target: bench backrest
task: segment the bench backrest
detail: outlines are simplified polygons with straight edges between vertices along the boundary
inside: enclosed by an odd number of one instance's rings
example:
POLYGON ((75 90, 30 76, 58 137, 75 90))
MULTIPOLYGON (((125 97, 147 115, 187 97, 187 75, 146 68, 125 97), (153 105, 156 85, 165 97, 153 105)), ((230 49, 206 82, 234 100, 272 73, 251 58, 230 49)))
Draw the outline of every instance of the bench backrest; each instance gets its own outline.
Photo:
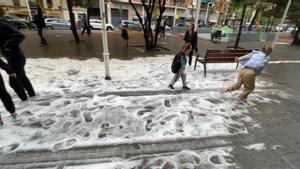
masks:
POLYGON ((228 49, 224 50, 207 50, 204 60, 206 62, 211 62, 215 63, 220 62, 228 62, 230 63, 235 61, 235 57, 240 57, 247 54, 252 52, 252 50, 240 49, 228 49))

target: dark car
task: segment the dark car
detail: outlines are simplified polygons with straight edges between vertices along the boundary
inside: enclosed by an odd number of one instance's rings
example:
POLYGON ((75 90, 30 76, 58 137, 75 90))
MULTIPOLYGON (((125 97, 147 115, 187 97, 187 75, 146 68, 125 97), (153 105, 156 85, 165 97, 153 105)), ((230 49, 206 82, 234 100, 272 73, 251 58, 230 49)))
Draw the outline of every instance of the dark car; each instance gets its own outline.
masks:
POLYGON ((9 14, 5 14, 4 16, 4 20, 5 19, 14 25, 17 29, 21 30, 22 29, 32 29, 30 30, 36 29, 36 28, 35 24, 31 22, 24 19, 22 19, 14 15, 9 14))

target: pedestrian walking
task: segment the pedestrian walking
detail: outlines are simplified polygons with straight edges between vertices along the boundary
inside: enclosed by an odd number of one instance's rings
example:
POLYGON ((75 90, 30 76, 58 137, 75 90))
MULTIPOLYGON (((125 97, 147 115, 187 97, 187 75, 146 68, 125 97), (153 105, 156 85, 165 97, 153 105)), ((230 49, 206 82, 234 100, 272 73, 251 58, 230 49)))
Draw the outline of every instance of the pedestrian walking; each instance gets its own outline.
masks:
POLYGON ((128 25, 126 23, 122 29, 121 34, 122 39, 123 37, 123 48, 128 48, 129 33, 128 25))
POLYGON ((159 26, 160 34, 160 39, 165 39, 166 24, 166 22, 164 18, 163 18, 160 23, 160 28, 159 26))
POLYGON ((229 87, 223 92, 228 92, 240 89, 243 84, 244 86, 242 93, 237 97, 241 100, 246 100, 249 94, 254 90, 255 86, 255 82, 256 76, 258 76, 268 63, 270 59, 270 58, 269 54, 273 51, 272 50, 271 46, 267 45, 266 45, 260 50, 262 51, 255 51, 255 50, 248 54, 239 58, 237 56, 236 61, 241 63, 244 67, 240 70, 237 82, 229 87))
MULTIPOLYGON (((15 107, 11 97, 7 91, 5 87, 3 79, 0 73, 0 97, 3 104, 6 109, 11 115, 11 117, 15 118, 17 114, 15 112, 15 107)), ((7 63, 0 59, 0 68, 6 71, 8 75, 12 78, 16 78, 16 75, 7 63)), ((4 125, 3 124, 2 118, 0 113, 0 126, 4 125)))
POLYGON ((38 34, 40 37, 40 46, 43 47, 47 45, 48 45, 48 44, 44 36, 43 35, 43 30, 46 26, 43 16, 42 11, 40 7, 39 8, 38 6, 37 11, 34 16, 33 19, 34 22, 37 28, 38 34))
MULTIPOLYGON (((88 22, 86 13, 83 13, 82 17, 81 18, 81 24, 83 29, 81 33, 81 36, 83 36, 85 32, 88 28, 88 22)), ((88 31, 87 33, 88 37, 90 34, 88 31)))
POLYGON ((0 19, 0 48, 1 52, 6 59, 8 64, 16 75, 16 78, 11 76, 9 78, 9 83, 19 97, 23 101, 27 100, 27 95, 25 91, 25 89, 30 97, 31 97, 35 96, 35 92, 32 85, 30 81, 27 77, 24 68, 26 60, 25 55, 24 57, 23 52, 20 48, 19 45, 25 38, 25 36, 18 30, 13 26, 5 21, 0 19))
POLYGON ((184 38, 185 43, 189 43, 193 46, 192 47, 189 54, 189 58, 188 62, 191 67, 192 62, 192 58, 194 50, 197 54, 198 53, 197 40, 198 42, 197 34, 198 33, 194 31, 194 24, 191 24, 189 28, 190 29, 186 31, 184 38))
POLYGON ((178 81, 180 77, 181 77, 183 89, 187 90, 191 90, 190 89, 186 84, 186 71, 185 69, 187 60, 186 55, 188 55, 189 54, 192 47, 190 43, 186 43, 182 48, 180 52, 174 57, 171 68, 172 68, 172 72, 175 74, 169 86, 170 89, 174 89, 173 85, 178 81))

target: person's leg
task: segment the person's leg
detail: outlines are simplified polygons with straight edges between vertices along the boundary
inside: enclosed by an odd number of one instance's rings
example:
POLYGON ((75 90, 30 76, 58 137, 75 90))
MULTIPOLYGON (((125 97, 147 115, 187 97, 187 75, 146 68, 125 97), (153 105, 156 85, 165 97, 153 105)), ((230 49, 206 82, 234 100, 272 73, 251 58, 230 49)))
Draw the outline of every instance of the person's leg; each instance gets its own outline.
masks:
POLYGON ((186 74, 184 73, 184 69, 180 69, 179 73, 182 81, 182 86, 184 87, 188 86, 186 84, 186 74))
POLYGON ((42 32, 42 28, 37 28, 38 34, 40 38, 40 44, 43 45, 44 44, 43 39, 42 32))
POLYGON ((85 25, 82 26, 83 29, 81 33, 81 36, 83 36, 86 29, 85 25))
POLYGON ((12 114, 16 113, 15 112, 15 107, 11 97, 7 91, 6 90, 1 74, 0 77, 0 97, 3 103, 5 108, 6 108, 6 110, 12 114))
POLYGON ((249 94, 254 90, 255 86, 255 82, 256 74, 254 70, 248 69, 247 68, 247 73, 246 71, 244 78, 243 76, 244 88, 242 92, 239 96, 240 99, 246 100, 249 94))
POLYGON ((35 96, 35 92, 33 87, 30 81, 26 75, 24 68, 23 66, 23 73, 21 77, 21 81, 23 86, 26 90, 28 94, 30 97, 34 97, 35 96))
POLYGON ((191 67, 192 62, 192 58, 194 49, 192 48, 189 54, 189 58, 188 62, 191 67))
POLYGON ((169 86, 173 86, 178 80, 180 78, 180 74, 179 73, 175 73, 173 78, 170 84, 169 85, 169 86))
POLYGON ((243 84, 243 77, 245 73, 245 69, 241 69, 239 73, 239 74, 238 78, 237 83, 234 84, 229 87, 224 91, 227 92, 228 92, 240 89, 243 84))
POLYGON ((42 41, 44 45, 48 45, 48 44, 44 36, 43 35, 43 28, 41 28, 41 35, 42 41))
POLYGON ((25 62, 25 58, 23 55, 21 50, 19 48, 18 50, 14 50, 14 52, 8 57, 12 58, 8 60, 8 63, 13 70, 16 74, 17 77, 9 77, 9 83, 11 87, 13 89, 20 99, 24 101, 27 100, 27 96, 23 85, 21 80, 22 78, 23 73, 23 69, 25 62))

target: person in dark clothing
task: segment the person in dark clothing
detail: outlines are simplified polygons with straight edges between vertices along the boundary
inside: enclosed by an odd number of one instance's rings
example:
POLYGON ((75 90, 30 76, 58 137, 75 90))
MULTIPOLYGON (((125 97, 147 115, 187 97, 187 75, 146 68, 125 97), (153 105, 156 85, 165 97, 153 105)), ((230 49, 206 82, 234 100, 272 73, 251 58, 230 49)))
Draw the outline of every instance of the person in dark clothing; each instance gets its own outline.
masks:
POLYGON ((124 42, 123 43, 123 48, 128 48, 129 33, 128 25, 126 24, 122 29, 121 33, 121 37, 122 37, 124 42))
POLYGON ((40 7, 38 7, 37 13, 34 17, 33 20, 37 28, 38 34, 39 35, 41 40, 40 45, 42 47, 46 45, 48 45, 48 44, 46 40, 43 35, 43 30, 46 26, 43 16, 42 11, 40 7))
POLYGON ((192 47, 192 49, 190 51, 189 56, 189 60, 188 62, 191 67, 192 62, 192 58, 194 50, 197 54, 198 53, 197 40, 198 42, 197 34, 198 33, 194 31, 194 24, 191 24, 189 28, 190 29, 186 31, 184 38, 185 43, 191 43, 192 47))
MULTIPOLYGON (((81 36, 83 36, 85 31, 88 29, 88 23, 86 13, 83 13, 82 17, 81 18, 81 24, 83 28, 82 33, 81 31, 81 36)), ((89 37, 89 35, 91 34, 87 33, 89 37)))
MULTIPOLYGON (((15 118, 17 114, 15 112, 15 107, 11 97, 7 91, 6 90, 3 79, 0 73, 0 95, 1 101, 2 101, 4 106, 9 113, 10 113, 13 118, 15 118)), ((10 66, 0 59, 0 68, 6 71, 8 75, 12 78, 16 78, 16 75, 10 67, 10 66)), ((0 116, 0 126, 4 125, 3 124, 3 122, 1 118, 1 113, 0 116)))
POLYGON ((190 43, 186 43, 181 50, 177 55, 176 57, 179 56, 180 69, 175 74, 171 82, 168 87, 171 89, 174 89, 173 85, 178 81, 181 76, 182 82, 182 88, 186 90, 190 90, 190 89, 186 84, 186 73, 185 69, 186 65, 186 60, 187 62, 186 55, 188 55, 189 54, 191 49, 191 45, 190 43))
POLYGON ((163 18, 160 23, 160 39, 165 39, 166 24, 166 22, 164 18, 163 18))
POLYGON ((0 48, 1 52, 3 55, 7 60, 8 64, 16 75, 16 79, 15 77, 10 77, 9 79, 9 83, 19 97, 23 101, 27 100, 27 95, 25 91, 25 89, 30 97, 31 97, 35 96, 35 92, 32 85, 30 81, 27 77, 24 69, 25 63, 26 60, 22 50, 20 49, 19 45, 25 38, 25 36, 13 26, 4 20, 0 20, 0 48))

